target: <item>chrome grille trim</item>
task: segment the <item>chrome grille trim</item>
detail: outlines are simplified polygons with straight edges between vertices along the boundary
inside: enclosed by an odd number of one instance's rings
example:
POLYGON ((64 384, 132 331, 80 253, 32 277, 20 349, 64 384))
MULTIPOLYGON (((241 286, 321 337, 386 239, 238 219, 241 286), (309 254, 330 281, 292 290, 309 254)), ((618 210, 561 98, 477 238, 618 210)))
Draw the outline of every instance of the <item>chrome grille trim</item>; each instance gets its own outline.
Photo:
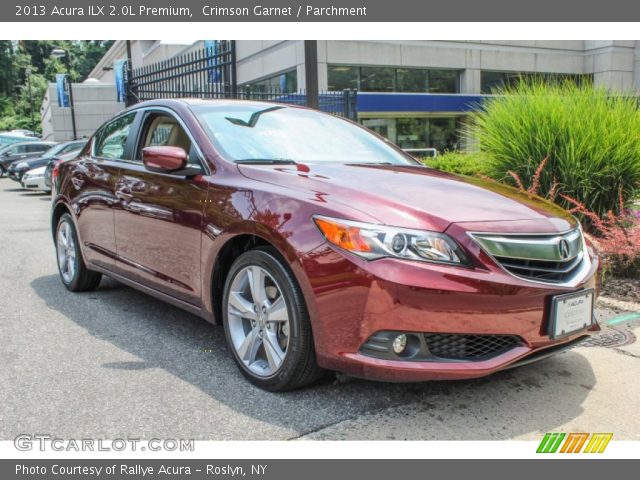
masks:
POLYGON ((482 245, 487 252, 494 256, 530 260, 565 261, 576 257, 582 250, 583 239, 579 228, 563 234, 537 235, 472 234, 476 241, 482 245), (566 258, 561 256, 559 245, 562 240, 566 241, 569 248, 569 254, 566 258))
POLYGON ((505 234, 473 232, 469 234, 484 251, 504 270, 513 276, 533 282, 558 286, 576 286, 585 276, 591 268, 591 263, 581 229, 579 227, 566 232, 549 234, 505 234))

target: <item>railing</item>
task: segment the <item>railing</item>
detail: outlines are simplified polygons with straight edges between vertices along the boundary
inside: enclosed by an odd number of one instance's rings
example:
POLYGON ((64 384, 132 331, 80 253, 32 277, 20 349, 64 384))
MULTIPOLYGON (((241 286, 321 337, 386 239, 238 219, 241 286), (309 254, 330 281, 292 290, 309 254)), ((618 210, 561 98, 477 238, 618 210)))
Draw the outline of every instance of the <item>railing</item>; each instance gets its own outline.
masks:
POLYGON ((237 89, 235 69, 235 41, 218 41, 214 46, 191 52, 143 67, 134 69, 130 72, 126 87, 128 104, 133 104, 141 101, 162 98, 183 98, 187 97, 206 98, 230 98, 237 89))
MULTIPOLYGON (((307 97, 304 90, 286 91, 276 87, 254 86, 238 87, 236 77, 235 41, 218 41, 214 46, 191 52, 131 71, 126 81, 127 104, 131 105, 142 101, 163 98, 241 99, 246 100, 258 100, 297 105, 307 105, 307 97)), ((319 92, 319 106, 320 110, 357 121, 357 95, 354 90, 319 92)))

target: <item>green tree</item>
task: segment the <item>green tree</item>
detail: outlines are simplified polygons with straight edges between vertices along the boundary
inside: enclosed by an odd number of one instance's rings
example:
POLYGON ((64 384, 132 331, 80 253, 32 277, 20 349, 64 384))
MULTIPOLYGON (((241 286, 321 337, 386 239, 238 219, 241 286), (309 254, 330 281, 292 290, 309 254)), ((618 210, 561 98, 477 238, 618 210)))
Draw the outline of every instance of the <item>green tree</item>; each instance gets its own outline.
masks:
POLYGON ((37 40, 9 41, 3 39, 0 43, 0 131, 18 128, 32 128, 31 117, 31 109, 33 105, 35 130, 40 132, 40 106, 49 82, 54 82, 56 73, 66 73, 66 66, 63 59, 51 57, 51 52, 56 48, 61 48, 68 52, 72 81, 79 82, 84 81, 114 41, 83 40, 79 41, 37 40), (29 90, 26 72, 28 68, 31 72, 31 91, 29 90))

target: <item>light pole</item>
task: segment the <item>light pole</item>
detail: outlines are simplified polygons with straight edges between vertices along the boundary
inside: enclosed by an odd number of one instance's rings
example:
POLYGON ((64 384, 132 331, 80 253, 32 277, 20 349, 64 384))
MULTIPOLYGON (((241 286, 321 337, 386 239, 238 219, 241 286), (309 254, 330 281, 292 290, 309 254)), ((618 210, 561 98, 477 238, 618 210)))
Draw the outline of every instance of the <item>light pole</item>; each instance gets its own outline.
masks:
POLYGON ((28 84, 29 96, 30 111, 31 123, 31 129, 34 133, 35 131, 34 112, 33 106, 33 102, 31 82, 30 77, 31 79, 31 73, 32 73, 30 68, 26 68, 25 71, 25 75, 27 79, 28 84))
POLYGON ((66 80, 67 80, 69 95, 69 100, 71 115, 72 124, 73 136, 72 140, 77 140, 77 135, 75 113, 74 106, 72 86, 71 75, 71 70, 69 54, 65 49, 59 48, 54 48, 51 53, 51 56, 55 58, 63 58, 67 72, 66 80))

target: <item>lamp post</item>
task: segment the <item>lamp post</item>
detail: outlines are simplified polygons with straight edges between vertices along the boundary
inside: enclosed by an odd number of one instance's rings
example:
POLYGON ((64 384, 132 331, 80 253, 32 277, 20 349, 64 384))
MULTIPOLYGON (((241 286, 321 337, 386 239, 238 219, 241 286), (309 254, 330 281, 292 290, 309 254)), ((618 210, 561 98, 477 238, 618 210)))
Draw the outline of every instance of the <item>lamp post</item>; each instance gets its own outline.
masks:
POLYGON ((27 79, 29 95, 30 112, 31 124, 31 130, 35 132, 35 125, 34 116, 33 101, 31 81, 30 79, 31 77, 31 73, 32 73, 30 68, 26 68, 25 71, 25 75, 27 79))
POLYGON ((71 75, 71 70, 69 54, 65 49, 59 48, 54 48, 51 53, 51 57, 58 58, 63 58, 65 65, 67 73, 66 80, 67 80, 69 95, 69 100, 72 124, 73 137, 72 140, 77 140, 77 135, 75 113, 74 106, 72 86, 71 75))

